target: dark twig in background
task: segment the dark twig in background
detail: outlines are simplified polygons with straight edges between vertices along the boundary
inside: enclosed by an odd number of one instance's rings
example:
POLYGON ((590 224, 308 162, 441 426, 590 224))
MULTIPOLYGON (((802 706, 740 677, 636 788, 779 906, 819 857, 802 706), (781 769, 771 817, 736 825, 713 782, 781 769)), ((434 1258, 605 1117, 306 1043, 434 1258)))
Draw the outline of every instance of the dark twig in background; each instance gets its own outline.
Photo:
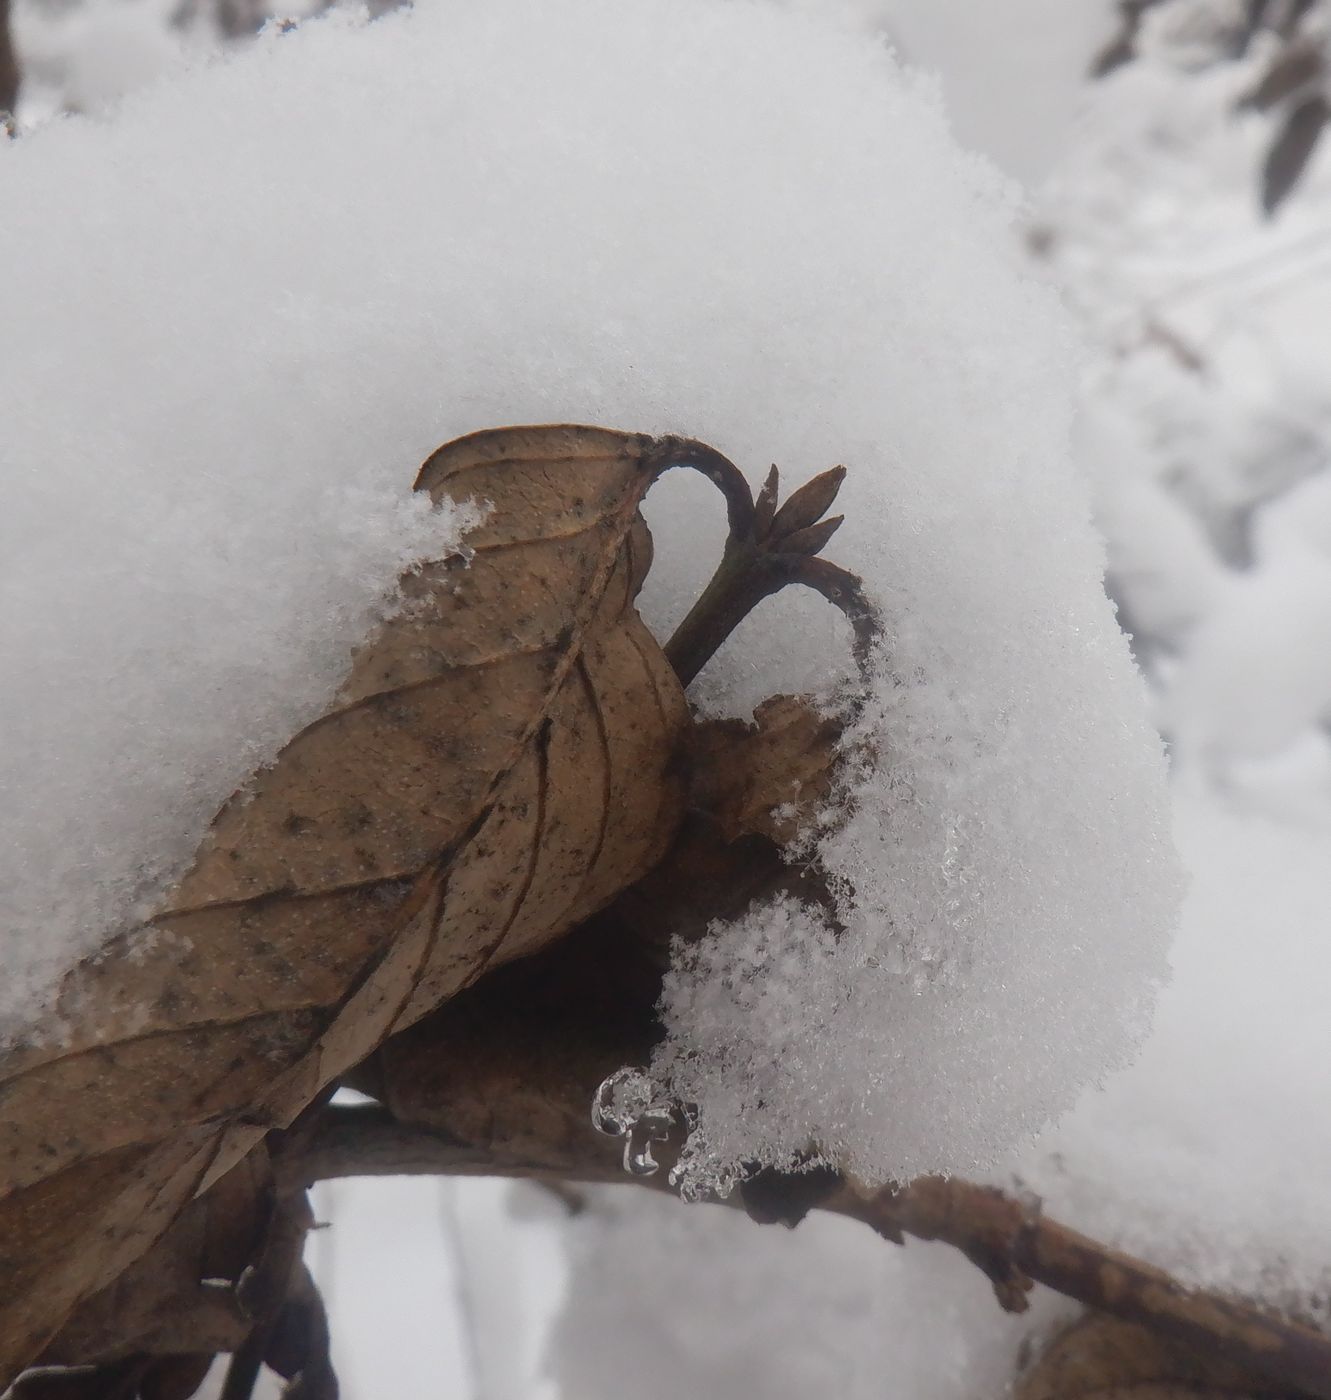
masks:
POLYGON ((10 0, 0 0, 0 113, 12 112, 16 104, 20 83, 20 72, 12 40, 10 21, 10 0))

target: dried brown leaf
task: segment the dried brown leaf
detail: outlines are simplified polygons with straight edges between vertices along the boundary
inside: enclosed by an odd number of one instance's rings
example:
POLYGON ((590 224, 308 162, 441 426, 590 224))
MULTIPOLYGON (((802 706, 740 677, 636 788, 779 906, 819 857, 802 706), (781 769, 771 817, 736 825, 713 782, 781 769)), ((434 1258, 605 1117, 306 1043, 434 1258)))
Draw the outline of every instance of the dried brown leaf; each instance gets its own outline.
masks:
POLYGON ((271 1168, 262 1143, 205 1193, 190 1203, 155 1244, 106 1287, 82 1301, 41 1356, 40 1364, 70 1366, 107 1363, 136 1354, 161 1355, 195 1350, 232 1351, 249 1332, 251 1321, 231 1290, 259 1254, 269 1228, 274 1205, 271 1168))
POLYGON ((781 846, 789 843, 814 820, 830 796, 833 774, 840 755, 841 724, 835 717, 822 712, 805 696, 778 695, 757 706, 752 724, 734 720, 716 721, 697 726, 695 741, 695 776, 691 803, 712 817, 725 843, 760 834, 781 846))
POLYGON ((1323 95, 1317 94, 1299 103, 1289 115, 1269 151, 1263 168, 1261 197, 1263 211, 1269 216, 1274 214, 1298 182, 1313 156, 1331 112, 1331 105, 1323 95))
POLYGON ((1285 1389, 1232 1365, 1196 1352, 1164 1334, 1098 1313, 1088 1313, 1060 1334, 1017 1382, 1013 1400, 1266 1400, 1289 1394, 1285 1389))
POLYGON ((141 1358, 132 1358, 102 1367, 32 1373, 26 1376, 14 1387, 11 1400, 135 1400, 139 1381, 146 1371, 146 1364, 141 1358))
POLYGON ((320 1090, 383 1041, 498 964, 534 951, 603 906, 662 856, 683 813, 684 773, 677 753, 689 719, 680 686, 632 605, 650 560, 650 539, 637 508, 658 466, 652 440, 639 435, 568 426, 486 431, 447 445, 428 459, 417 484, 436 498, 485 500, 490 514, 469 539, 471 561, 439 560, 404 582, 410 606, 358 653, 333 708, 289 743, 276 763, 222 809, 193 867, 145 929, 129 931, 68 975, 59 995, 67 1042, 15 1048, 0 1064, 0 1385, 33 1360, 80 1299, 106 1286, 161 1236, 191 1198, 238 1162, 270 1127, 286 1125, 320 1090))
POLYGON ((1239 108, 1265 112, 1311 85, 1320 81, 1324 74, 1326 59, 1321 44, 1313 40, 1288 44, 1276 57, 1250 92, 1239 99, 1239 108))
POLYGON ((811 898, 825 897, 814 875, 786 862, 781 849, 825 805, 839 751, 840 726, 804 697, 776 696, 760 705, 751 724, 736 720, 711 721, 694 728, 690 810, 673 848, 653 871, 557 946, 486 978, 380 1048, 360 1085, 385 1105, 397 1122, 429 1128, 482 1153, 493 1163, 530 1161, 574 1176, 606 1155, 607 1143, 589 1129, 589 1108, 596 1086, 619 1066, 644 1060, 661 1029, 654 1013, 671 937, 699 937, 712 919, 733 917, 753 901, 787 889, 811 898))
POLYGON ((189 1400, 201 1388, 214 1360, 210 1353, 169 1356, 157 1361, 147 1373, 140 1385, 140 1400, 189 1400))

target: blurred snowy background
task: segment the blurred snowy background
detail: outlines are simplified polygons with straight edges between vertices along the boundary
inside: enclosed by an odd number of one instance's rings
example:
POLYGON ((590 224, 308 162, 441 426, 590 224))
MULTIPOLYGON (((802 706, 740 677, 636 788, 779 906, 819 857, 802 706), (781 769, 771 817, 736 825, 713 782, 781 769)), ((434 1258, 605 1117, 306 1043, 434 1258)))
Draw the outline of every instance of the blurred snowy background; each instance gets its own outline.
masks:
MULTIPOLYGON (((1062 292, 1095 350, 1084 376, 1078 447, 1110 553, 1109 588, 1151 689, 1158 726, 1172 748, 1177 838, 1193 881, 1170 984, 1144 1055, 993 1176, 1038 1191, 1052 1214, 1190 1276, 1331 1322, 1331 400, 1331 139, 1318 145, 1331 4, 1274 0, 841 0, 857 23, 938 79, 959 141, 997 163, 1026 188, 1019 255, 1062 292)), ((980 1273, 941 1247, 889 1248, 845 1222, 810 1220, 792 1234, 618 1188, 584 1192, 572 1207, 528 1185, 426 1181, 338 1183, 319 1188, 312 1264, 329 1300, 337 1365, 349 1398, 523 1400, 834 1395, 849 1400, 976 1400, 1001 1394, 1025 1345, 1069 1311, 1048 1295, 1022 1320, 1000 1314, 980 1273)), ((67 110, 95 114, 218 45, 245 45, 270 15, 262 0, 13 0, 11 23, 23 83, 16 121, 34 127, 67 110)))

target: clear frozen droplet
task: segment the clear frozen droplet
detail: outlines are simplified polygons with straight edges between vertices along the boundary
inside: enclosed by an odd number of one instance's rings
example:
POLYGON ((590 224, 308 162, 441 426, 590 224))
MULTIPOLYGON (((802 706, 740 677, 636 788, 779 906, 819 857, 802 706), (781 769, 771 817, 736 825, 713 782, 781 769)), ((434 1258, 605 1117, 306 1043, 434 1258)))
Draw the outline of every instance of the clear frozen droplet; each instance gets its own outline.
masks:
POLYGON ((674 1104, 658 1097, 651 1081, 642 1071, 625 1067, 603 1080, 593 1099, 591 1116, 594 1129, 608 1136, 626 1138, 623 1161, 625 1170, 637 1176, 653 1175, 660 1167, 652 1151, 653 1144, 667 1140, 678 1120, 674 1104))
POLYGON ((592 1124, 596 1131, 608 1136, 621 1137, 629 1133, 637 1121, 653 1107, 653 1086, 641 1070, 625 1067, 608 1076, 598 1088, 593 1098, 591 1114, 592 1124))
POLYGON ((675 1115, 668 1109, 654 1107, 639 1117, 632 1126, 625 1148, 624 1163, 625 1169, 635 1175, 643 1176, 655 1174, 659 1166, 652 1152, 652 1143, 666 1141, 675 1123, 675 1115))
POLYGON ((650 1140, 644 1142, 635 1150, 631 1141, 625 1146, 624 1167, 630 1173, 637 1176, 649 1176, 655 1174, 659 1166, 652 1153, 650 1140))

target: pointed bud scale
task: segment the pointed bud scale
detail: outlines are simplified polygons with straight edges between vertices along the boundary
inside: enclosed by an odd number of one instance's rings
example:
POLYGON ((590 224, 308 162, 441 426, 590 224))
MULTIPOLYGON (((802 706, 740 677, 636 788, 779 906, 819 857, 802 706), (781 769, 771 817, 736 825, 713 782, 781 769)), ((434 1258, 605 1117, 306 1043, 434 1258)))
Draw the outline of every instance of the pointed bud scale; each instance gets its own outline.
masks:
POLYGON ((776 548, 780 553, 810 556, 819 554, 833 536, 844 520, 844 516, 836 516, 821 521, 788 535, 776 542, 776 548))
POLYGON ((777 513, 771 527, 771 535, 775 541, 814 524, 820 520, 836 499, 845 477, 845 467, 837 466, 812 479, 790 496, 777 513))
POLYGON ((776 464, 772 464, 763 486, 755 500, 754 539, 764 540, 770 532, 775 515, 779 490, 779 471, 776 464))

